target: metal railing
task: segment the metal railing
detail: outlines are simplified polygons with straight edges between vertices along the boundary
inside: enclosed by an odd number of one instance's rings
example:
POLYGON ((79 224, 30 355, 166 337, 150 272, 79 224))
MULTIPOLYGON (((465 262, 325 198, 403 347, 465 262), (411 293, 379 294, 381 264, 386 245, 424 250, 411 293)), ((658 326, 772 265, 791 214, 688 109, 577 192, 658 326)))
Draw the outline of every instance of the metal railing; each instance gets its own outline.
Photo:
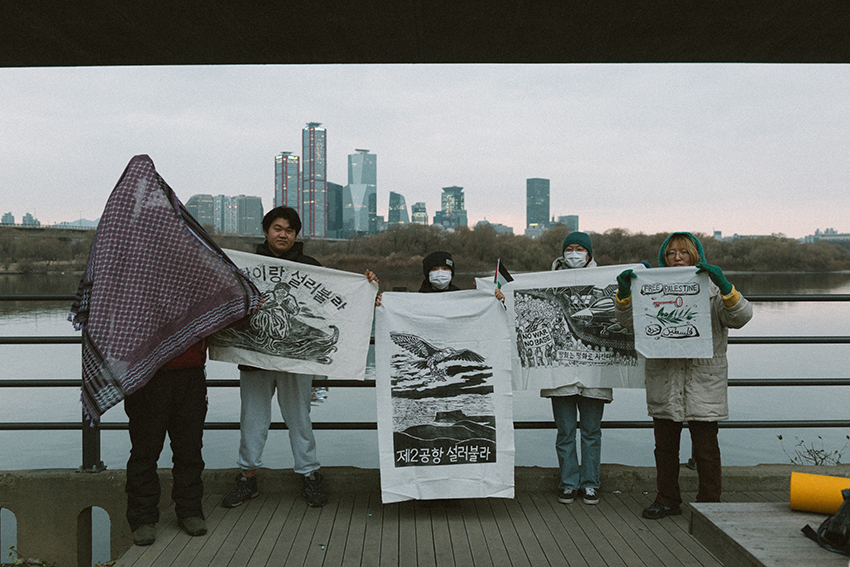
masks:
MULTIPOLYGON (((62 431, 73 430, 82 432, 82 462, 81 471, 96 472, 105 468, 100 457, 100 431, 128 430, 128 423, 102 422, 89 423, 84 415, 81 422, 0 422, 0 431, 62 431)), ((731 420, 718 423, 720 428, 735 429, 794 428, 827 428, 850 427, 850 420, 731 420)), ((735 387, 839 386, 850 386, 850 376, 839 378, 802 377, 798 378, 760 378, 728 379, 728 386, 735 387)), ((830 344, 850 344, 850 336, 762 336, 734 337, 728 339, 729 345, 830 344)), ((749 302, 850 302, 850 294, 814 295, 747 295, 749 302)), ((82 379, 0 379, 0 388, 32 388, 81 387, 82 379)), ((0 345, 81 344, 80 336, 0 336, 0 345)), ((0 301, 73 301, 74 294, 0 294, 0 301)), ((313 422, 313 430, 377 430, 377 422, 313 422)), ((319 387, 374 388, 375 380, 316 379, 312 385, 319 387)), ((609 429, 650 429, 654 426, 651 420, 635 421, 602 421, 602 427, 609 429)), ((514 421, 515 429, 532 430, 551 429, 555 427, 554 421, 514 421)), ((239 422, 206 422, 204 430, 239 430, 239 422)), ((207 387, 239 387, 239 379, 207 379, 207 387)), ((271 423, 270 429, 286 429, 285 423, 271 423)))

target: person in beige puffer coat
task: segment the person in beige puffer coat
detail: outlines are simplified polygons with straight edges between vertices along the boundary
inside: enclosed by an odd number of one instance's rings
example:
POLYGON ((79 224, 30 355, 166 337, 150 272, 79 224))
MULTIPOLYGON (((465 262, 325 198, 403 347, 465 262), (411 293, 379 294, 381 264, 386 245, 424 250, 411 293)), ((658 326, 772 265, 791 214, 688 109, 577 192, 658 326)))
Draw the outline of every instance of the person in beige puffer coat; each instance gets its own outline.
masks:
MULTIPOLYGON (((683 423, 688 422, 699 479, 697 502, 719 502, 722 487, 720 451, 718 441, 718 422, 728 419, 727 388, 728 367, 726 354, 729 328, 740 329, 752 318, 752 306, 725 278, 720 268, 706 263, 701 243, 689 232, 676 232, 667 237, 659 252, 659 267, 695 266, 700 271, 707 271, 711 281, 710 300, 714 357, 706 359, 647 359, 645 370, 648 413, 653 419, 657 481, 657 495, 655 501, 641 513, 646 519, 659 519, 669 515, 681 514, 681 498, 678 481, 680 437, 683 423)), ((629 329, 633 328, 631 301, 631 279, 637 277, 630 269, 619 275, 615 313, 619 322, 629 329)))

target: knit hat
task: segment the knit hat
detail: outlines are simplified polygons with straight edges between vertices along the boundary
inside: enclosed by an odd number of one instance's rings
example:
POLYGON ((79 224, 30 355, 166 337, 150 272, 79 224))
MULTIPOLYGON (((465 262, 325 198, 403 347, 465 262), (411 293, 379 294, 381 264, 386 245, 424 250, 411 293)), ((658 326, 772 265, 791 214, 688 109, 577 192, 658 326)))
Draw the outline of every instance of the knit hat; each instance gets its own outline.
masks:
POLYGON ((562 252, 568 245, 575 244, 582 246, 590 253, 591 259, 593 256, 593 252, 592 243, 589 236, 585 233, 576 231, 567 235, 562 244, 562 252))
POLYGON ((445 266, 449 267, 454 275, 455 269, 451 253, 444 251, 436 251, 425 257, 422 262, 423 266, 423 272, 426 277, 433 268, 440 266, 445 266))

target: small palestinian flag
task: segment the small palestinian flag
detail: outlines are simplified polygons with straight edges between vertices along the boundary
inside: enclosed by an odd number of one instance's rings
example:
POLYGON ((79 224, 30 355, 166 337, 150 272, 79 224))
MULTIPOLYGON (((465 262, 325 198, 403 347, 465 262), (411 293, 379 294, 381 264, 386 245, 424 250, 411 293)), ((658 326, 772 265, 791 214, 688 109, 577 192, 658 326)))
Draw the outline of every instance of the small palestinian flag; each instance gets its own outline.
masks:
POLYGON ((495 272, 494 283, 496 284, 497 288, 501 289, 503 285, 509 282, 513 281, 513 279, 505 267, 501 262, 499 258, 497 261, 497 267, 495 272))

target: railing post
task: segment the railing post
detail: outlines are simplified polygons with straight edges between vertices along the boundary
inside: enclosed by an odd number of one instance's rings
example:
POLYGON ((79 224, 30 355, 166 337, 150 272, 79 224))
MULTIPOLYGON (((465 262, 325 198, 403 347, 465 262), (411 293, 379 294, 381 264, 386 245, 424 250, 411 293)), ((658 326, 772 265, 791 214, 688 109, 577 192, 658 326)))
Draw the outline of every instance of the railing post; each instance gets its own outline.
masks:
POLYGON ((82 423, 82 465, 79 470, 82 472, 98 472, 107 469, 101 459, 101 455, 99 419, 95 419, 92 423, 83 412, 82 423))

